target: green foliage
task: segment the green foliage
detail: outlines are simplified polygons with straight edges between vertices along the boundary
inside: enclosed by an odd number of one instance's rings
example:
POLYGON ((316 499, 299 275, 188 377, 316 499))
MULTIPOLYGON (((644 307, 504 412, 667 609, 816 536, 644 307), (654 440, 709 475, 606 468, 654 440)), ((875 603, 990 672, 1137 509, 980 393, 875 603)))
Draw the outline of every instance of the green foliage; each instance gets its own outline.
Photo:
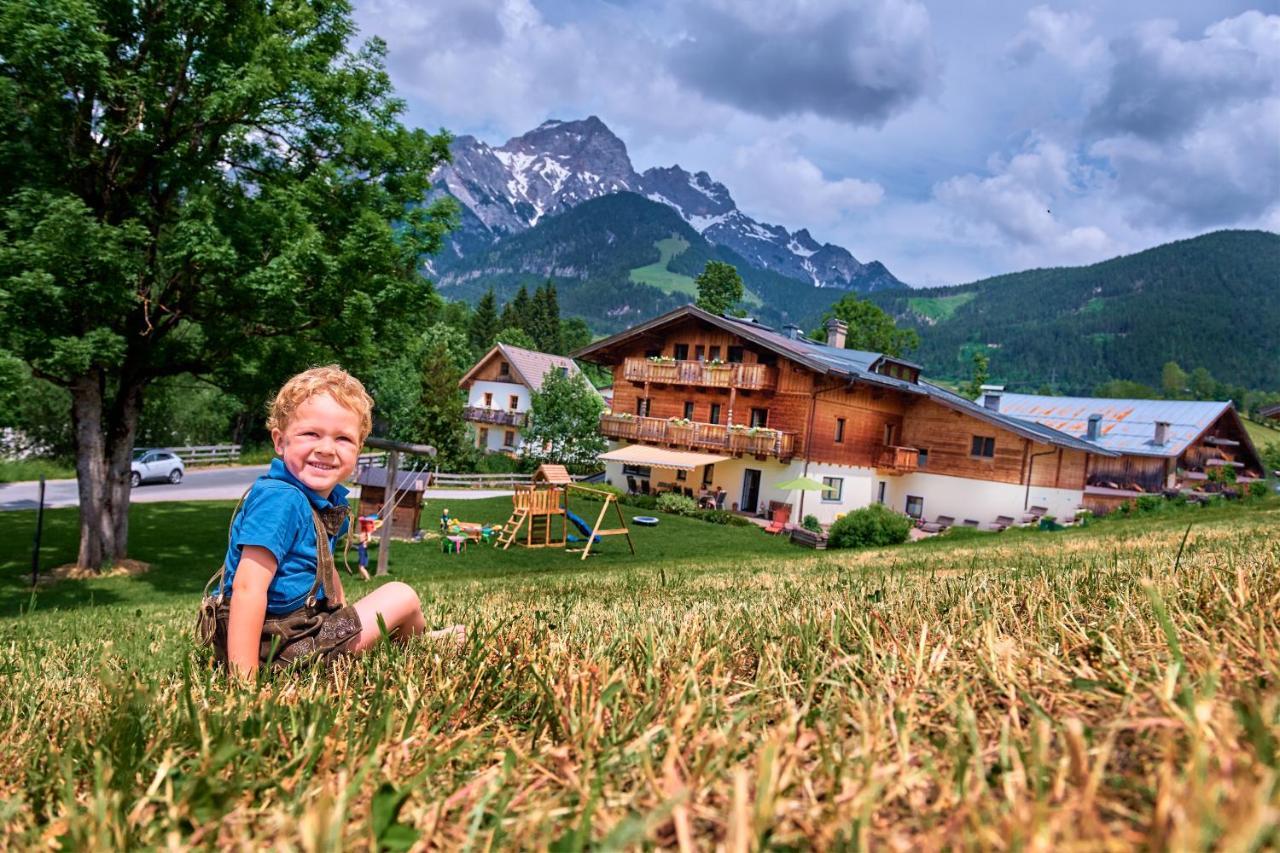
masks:
POLYGON ((222 443, 230 435, 233 420, 243 407, 240 401, 216 387, 193 376, 177 376, 158 379, 148 387, 136 441, 137 446, 163 447, 222 443))
POLYGON ((876 304, 851 293, 844 296, 822 315, 822 325, 809 336, 816 340, 827 341, 825 323, 832 318, 841 319, 847 326, 845 348, 882 353, 899 357, 920 346, 920 335, 912 328, 897 328, 892 317, 876 304))
POLYGON ((695 499, 673 492, 667 492, 657 497, 657 509, 663 512, 683 516, 693 516, 699 511, 695 499))
POLYGON ((971 375, 968 382, 960 386, 959 393, 969 399, 976 399, 981 393, 981 387, 989 380, 989 362, 988 357, 983 348, 974 348, 972 355, 972 362, 971 375))
POLYGON ((695 280, 698 296, 696 302, 697 306, 713 314, 719 315, 725 313, 742 301, 744 292, 743 281, 737 270, 732 265, 719 261, 709 261, 695 280))
POLYGON ((490 349, 493 345, 500 328, 496 297, 491 287, 478 302, 472 315, 468 331, 469 339, 473 353, 477 359, 490 349))
POLYGON ((975 340, 1000 344, 991 351, 991 373, 1010 387, 1035 387, 1046 380, 1066 394, 1084 394, 1113 379, 1129 379, 1151 387, 1178 386, 1176 375, 1164 376, 1164 368, 1174 356, 1188 375, 1173 397, 1244 400, 1240 389, 1280 389, 1280 360, 1274 357, 1274 335, 1267 331, 1280 328, 1280 235, 1262 231, 1221 231, 1084 267, 1029 270, 953 287, 875 294, 871 298, 895 317, 915 325, 925 336, 913 358, 923 364, 928 375, 956 379, 968 373, 968 346, 975 340), (951 315, 922 318, 910 303, 925 296, 937 300, 968 295, 969 301, 955 307, 951 315), (1209 370, 1218 382, 1196 381, 1195 366, 1209 370))
POLYGON ((838 519, 831 525, 828 536, 828 548, 850 548, 884 546, 905 542, 912 527, 912 520, 908 517, 895 512, 880 504, 872 505, 855 510, 838 519))
POLYGON ((1254 499, 1266 497, 1269 493, 1269 486, 1265 480, 1260 480, 1249 484, 1248 491, 1248 496, 1254 499))
POLYGON ((817 517, 811 514, 806 514, 803 519, 801 525, 806 530, 816 533, 822 533, 822 526, 817 517))
POLYGON ((1188 391, 1188 376, 1175 361, 1168 361, 1161 367, 1161 391, 1165 399, 1179 399, 1188 391))
POLYGON ((561 338, 563 349, 562 354, 567 355, 583 348, 592 342, 591 331, 586 322, 577 316, 561 320, 561 338))
POLYGON ((424 342, 424 355, 420 369, 420 404, 417 409, 417 417, 410 440, 431 445, 437 449, 436 464, 443 470, 454 470, 468 465, 472 451, 463 416, 466 398, 457 385, 464 373, 454 349, 463 337, 458 330, 443 326, 442 333, 426 338, 424 342))
POLYGON ((596 457, 608 447, 598 431, 599 418, 604 409, 604 402, 580 373, 563 374, 553 369, 544 378, 541 389, 532 393, 529 424, 523 431, 527 456, 535 461, 563 464, 580 471, 596 467, 596 457))
POLYGON ((1098 385, 1093 391, 1094 396, 1105 398, 1147 399, 1160 399, 1160 392, 1149 386, 1129 380, 1115 379, 1098 385))
POLYGON ((495 343, 501 343, 524 349, 533 350, 537 351, 537 344, 524 329, 517 327, 509 327, 501 330, 495 337, 495 343))

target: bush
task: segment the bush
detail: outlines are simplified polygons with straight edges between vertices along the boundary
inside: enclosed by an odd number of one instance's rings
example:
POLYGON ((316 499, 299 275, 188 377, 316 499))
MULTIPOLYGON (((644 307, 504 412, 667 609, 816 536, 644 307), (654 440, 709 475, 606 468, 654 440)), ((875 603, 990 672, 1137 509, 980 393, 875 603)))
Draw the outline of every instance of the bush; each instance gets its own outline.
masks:
POLYGON ((621 503, 629 503, 628 496, 624 490, 608 483, 589 483, 583 484, 583 488, 590 488, 592 492, 573 491, 572 495, 575 499, 579 498, 590 501, 602 502, 605 498, 595 492, 603 492, 611 494, 621 503))
POLYGON ((854 511, 837 520, 830 528, 827 547, 834 548, 867 547, 897 544, 906 541, 912 526, 912 520, 879 504, 875 504, 854 511))
POLYGON ((822 534, 822 526, 818 519, 813 514, 806 514, 803 519, 801 526, 807 530, 818 534, 822 534))
POLYGON ((722 509, 697 510, 696 517, 709 523, 732 526, 743 527, 753 526, 749 520, 722 509))
POLYGON ((1159 495, 1144 495, 1136 499, 1136 508, 1139 513, 1151 513, 1158 512, 1164 509, 1165 499, 1159 495))
POLYGON ((641 495, 627 495, 620 499, 620 503, 639 509, 647 511, 652 511, 658 509, 658 499, 652 495, 641 495))
POLYGON ((657 500, 657 510, 664 512, 684 516, 694 516, 698 510, 697 505, 693 498, 671 492, 659 496, 657 500))
POLYGON ((1260 498, 1265 497, 1268 493, 1268 484, 1264 481, 1259 480, 1249 484, 1248 491, 1249 498, 1260 498))

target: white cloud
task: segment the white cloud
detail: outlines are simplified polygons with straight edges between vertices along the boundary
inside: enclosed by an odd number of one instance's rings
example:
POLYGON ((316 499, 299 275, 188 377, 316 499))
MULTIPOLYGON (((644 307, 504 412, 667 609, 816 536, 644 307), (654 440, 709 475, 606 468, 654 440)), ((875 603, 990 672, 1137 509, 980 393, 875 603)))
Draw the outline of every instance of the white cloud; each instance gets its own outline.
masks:
POLYGON ((1042 52, 1076 70, 1095 66, 1106 59, 1106 46, 1102 38, 1092 34, 1093 18, 1079 12, 1057 12, 1046 6, 1037 6, 1026 13, 1026 27, 1010 43, 1006 51, 1015 64, 1026 65, 1042 52))
POLYGON ((741 209, 754 217, 781 224, 793 230, 803 226, 830 226, 853 211, 878 205, 884 197, 884 189, 879 183, 853 178, 828 178, 819 167, 801 153, 793 141, 779 138, 761 138, 753 144, 736 148, 727 162, 717 167, 715 176, 730 188, 741 209))

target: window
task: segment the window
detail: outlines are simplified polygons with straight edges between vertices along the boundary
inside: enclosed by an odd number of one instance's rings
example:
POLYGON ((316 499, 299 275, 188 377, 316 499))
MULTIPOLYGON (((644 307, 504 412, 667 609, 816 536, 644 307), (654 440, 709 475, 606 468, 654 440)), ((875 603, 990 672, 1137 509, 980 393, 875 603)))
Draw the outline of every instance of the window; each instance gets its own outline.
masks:
POLYGON ((687 476, 688 472, 685 470, 676 470, 675 474, 677 481, 687 481, 687 476))
POLYGON ((517 410, 519 403, 519 396, 514 394, 509 396, 509 410, 517 410))
POLYGON ((886 497, 886 482, 880 481, 878 484, 877 503, 884 505, 886 497))
POLYGON ((720 360, 721 354, 721 347, 717 345, 709 347, 708 355, 708 359, 712 361, 716 361, 720 360))
POLYGON ((928 459, 929 453, 928 449, 922 449, 924 448, 918 450, 917 468, 922 469, 927 468, 928 459))
POLYGON ((742 363, 744 359, 744 348, 741 346, 729 346, 727 350, 727 361, 731 363, 742 363))
POLYGON ((710 404, 709 423, 714 424, 719 424, 721 415, 721 404, 717 403, 710 404))
POLYGON ((695 405, 693 401, 685 401, 683 407, 683 417, 688 420, 694 420, 694 411, 695 405))
POLYGON ((563 366, 558 368, 559 375, 562 377, 568 377, 568 368, 563 366))
POLYGON ((687 360, 688 358, 689 348, 687 344, 674 344, 674 358, 677 360, 687 360))
POLYGON ((506 430, 504 433, 504 447, 514 447, 516 434, 514 430, 506 430))
POLYGON ((824 488, 822 495, 822 502, 827 503, 840 503, 842 499, 842 490, 843 478, 823 477, 822 481, 824 488))
POLYGON ((651 468, 648 466, 641 466, 628 464, 624 464, 622 470, 624 475, 626 475, 648 479, 651 477, 651 468))
POLYGON ((887 446, 892 446, 896 443, 894 441, 895 435, 895 425, 891 423, 885 423, 884 428, 883 443, 887 446))
POLYGON ((909 495, 906 499, 906 503, 905 508, 906 514, 914 518, 919 519, 923 517, 923 497, 909 495))
POLYGON ((661 357, 662 353, 660 349, 650 349, 645 351, 645 358, 656 358, 661 357))
POLYGON ((703 466, 704 468, 701 483, 703 489, 709 489, 713 481, 714 471, 714 463, 703 466))
POLYGON ((636 400, 635 414, 642 417, 648 415, 649 409, 649 398, 639 397, 636 400))
POLYGON ((973 436, 971 447, 971 456, 986 458, 993 458, 994 454, 994 446, 995 441, 994 437, 978 436, 973 436))
POLYGON ((489 429, 483 427, 479 429, 478 446, 482 448, 487 447, 489 438, 489 429))
POLYGON ((705 345, 696 345, 694 349, 694 360, 699 361, 705 361, 705 345))
POLYGON ((492 392, 485 392, 483 396, 483 403, 484 407, 488 408, 492 408, 493 400, 493 396, 492 392))
POLYGON ((756 408, 752 407, 751 411, 749 427, 767 427, 768 415, 768 408, 756 408))
POLYGON ((503 376, 508 376, 510 373, 510 368, 509 364, 505 361, 500 361, 499 366, 499 374, 503 376))
POLYGON ((845 418, 836 418, 834 442, 843 444, 846 420, 845 418))
POLYGON ((775 366, 777 363, 777 354, 770 352, 758 353, 757 359, 758 363, 768 366, 775 366))

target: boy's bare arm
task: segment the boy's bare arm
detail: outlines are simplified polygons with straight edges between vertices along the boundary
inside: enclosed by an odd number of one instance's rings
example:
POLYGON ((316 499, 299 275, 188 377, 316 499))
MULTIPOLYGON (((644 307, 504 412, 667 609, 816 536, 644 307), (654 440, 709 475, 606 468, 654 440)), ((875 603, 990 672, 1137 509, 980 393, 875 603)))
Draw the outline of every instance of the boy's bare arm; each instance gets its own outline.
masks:
POLYGON ((258 669, 260 638, 266 610, 268 588, 276 570, 277 563, 273 554, 265 548, 258 546, 245 546, 233 580, 228 627, 227 650, 230 667, 234 674, 247 678, 253 677, 258 669))

